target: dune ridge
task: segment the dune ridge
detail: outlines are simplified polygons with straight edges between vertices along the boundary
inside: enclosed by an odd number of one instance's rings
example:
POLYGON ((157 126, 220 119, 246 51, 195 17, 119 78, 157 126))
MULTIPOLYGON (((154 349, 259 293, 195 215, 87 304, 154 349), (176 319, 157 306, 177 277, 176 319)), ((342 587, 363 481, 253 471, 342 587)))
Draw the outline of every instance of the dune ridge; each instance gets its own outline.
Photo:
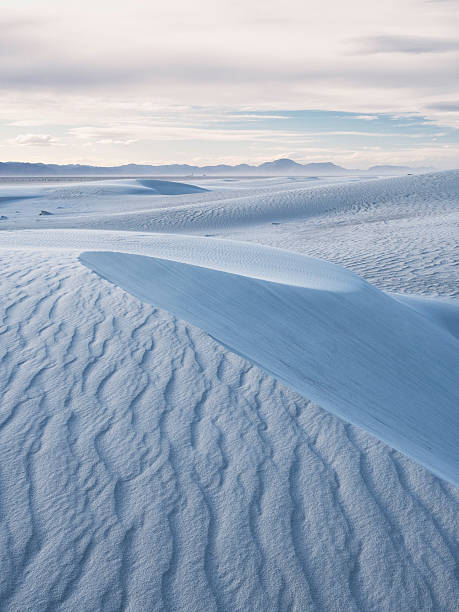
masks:
MULTIPOLYGON (((456 444, 459 433, 457 374, 459 370, 459 343, 452 335, 418 312, 345 271, 325 263, 305 258, 303 265, 305 282, 292 285, 248 276, 245 268, 244 276, 170 260, 107 252, 85 252, 79 256, 84 264, 139 298, 165 310, 201 328, 226 346, 330 411, 370 432, 454 484, 458 484, 459 451, 456 444), (322 281, 315 283, 314 274, 322 281)), ((277 262, 277 252, 273 250, 270 257, 277 262)), ((265 258, 270 250, 265 248, 265 258)))

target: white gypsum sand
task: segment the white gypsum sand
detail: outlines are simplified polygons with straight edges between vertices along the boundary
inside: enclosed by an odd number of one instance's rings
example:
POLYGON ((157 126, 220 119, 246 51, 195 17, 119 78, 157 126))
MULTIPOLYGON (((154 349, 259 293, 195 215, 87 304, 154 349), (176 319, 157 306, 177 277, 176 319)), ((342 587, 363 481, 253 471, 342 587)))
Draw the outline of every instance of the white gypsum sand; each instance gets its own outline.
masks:
POLYGON ((306 183, 284 179, 198 182, 206 191, 191 194, 187 185, 169 188, 178 195, 161 194, 135 180, 53 186, 0 186, 2 284, 0 455, 1 560, 0 599, 2 609, 111 610, 304 610, 454 610, 459 596, 456 568, 458 531, 457 450, 458 339, 457 268, 459 172, 344 183, 342 178, 306 183), (442 301, 418 296, 441 295, 442 301), (274 250, 254 243, 283 247, 274 250))

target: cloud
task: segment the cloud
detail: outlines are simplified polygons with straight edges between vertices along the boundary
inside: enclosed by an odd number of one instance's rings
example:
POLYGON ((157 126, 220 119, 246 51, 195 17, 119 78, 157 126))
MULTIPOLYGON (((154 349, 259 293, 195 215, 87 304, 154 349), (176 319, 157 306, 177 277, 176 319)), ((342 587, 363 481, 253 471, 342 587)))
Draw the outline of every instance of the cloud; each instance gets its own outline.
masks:
POLYGON ((9 144, 14 145, 40 147, 45 147, 58 145, 59 141, 50 135, 48 134, 20 134, 14 138, 9 140, 9 144))
POLYGON ((265 142, 281 140, 285 142, 296 141, 311 142, 311 135, 295 131, 260 129, 226 129, 222 127, 217 129, 204 126, 182 125, 165 122, 153 125, 148 123, 130 124, 114 128, 110 127, 84 126, 70 129, 69 133, 80 141, 102 144, 112 143, 129 144, 142 141, 153 143, 180 141, 196 142, 201 141, 220 142, 243 142, 256 141, 265 142))
POLYGON ((436 110, 434 111, 455 112, 459 112, 459 101, 457 102, 438 102, 427 106, 427 109, 436 110))
POLYGON ((446 53, 459 50, 459 42, 458 38, 448 39, 436 37, 401 35, 377 35, 379 36, 364 37, 356 40, 357 49, 356 53, 375 54, 386 54, 391 53, 414 54, 446 53))

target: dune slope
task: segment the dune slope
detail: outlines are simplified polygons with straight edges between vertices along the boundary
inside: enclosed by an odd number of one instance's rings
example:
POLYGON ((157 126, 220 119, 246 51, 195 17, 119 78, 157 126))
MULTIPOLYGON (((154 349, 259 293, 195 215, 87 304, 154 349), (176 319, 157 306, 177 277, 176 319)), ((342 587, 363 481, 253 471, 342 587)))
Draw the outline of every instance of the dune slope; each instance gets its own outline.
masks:
POLYGON ((371 610, 455 611, 459 590, 457 575, 458 491, 366 433, 314 405, 211 339, 209 335, 138 299, 85 268, 73 252, 37 250, 18 251, 0 250, 2 270, 2 315, 0 331, 0 469, 1 497, 0 598, 2 610, 115 611, 208 610, 317 610, 328 612, 371 610))
MULTIPOLYGON (((325 262, 303 258, 304 277, 297 273, 295 285, 276 283, 171 261, 118 253, 82 253, 80 260, 106 278, 137 296, 201 328, 222 343, 328 410, 367 430, 451 482, 458 484, 459 452, 457 441, 459 434, 459 392, 457 381, 459 370, 459 342, 452 335, 410 307, 376 289, 353 274, 325 262)), ((264 249, 264 253, 276 262, 277 250, 264 249)))

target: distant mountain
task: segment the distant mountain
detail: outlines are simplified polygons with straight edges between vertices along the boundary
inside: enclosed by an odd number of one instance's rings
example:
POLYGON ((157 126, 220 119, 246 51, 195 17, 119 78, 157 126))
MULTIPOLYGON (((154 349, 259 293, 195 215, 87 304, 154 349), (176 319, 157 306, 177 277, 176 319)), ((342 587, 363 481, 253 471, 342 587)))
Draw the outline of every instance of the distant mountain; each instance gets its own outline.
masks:
POLYGON ((258 169, 268 173, 275 172, 275 173, 302 174, 334 174, 346 172, 350 171, 331 162, 321 163, 300 164, 288 158, 283 158, 270 162, 266 162, 261 164, 258 169))
POLYGON ((300 164, 290 159, 279 159, 272 162, 266 162, 256 166, 245 164, 234 165, 196 166, 182 164, 158 165, 160 166, 131 164, 116 166, 96 166, 73 164, 66 165, 14 162, 0 162, 0 176, 6 176, 143 176, 147 175, 156 176, 170 176, 209 175, 213 176, 242 175, 250 176, 283 175, 310 175, 348 173, 346 169, 331 163, 320 163, 300 164))
POLYGON ((287 158, 283 158, 270 162, 265 162, 258 166, 259 169, 265 170, 269 172, 273 170, 285 172, 286 171, 303 171, 305 166, 287 158))
POLYGON ((156 166, 146 165, 130 164, 119 166, 97 166, 73 164, 63 165, 35 163, 9 162, 0 163, 0 175, 7 176, 113 176, 138 176, 163 174, 186 175, 194 172, 196 167, 187 165, 156 166))
POLYGON ((368 171, 369 172, 380 174, 388 174, 412 172, 424 172, 433 170, 433 167, 423 167, 413 168, 408 166, 388 165, 376 165, 369 168, 368 171))
POLYGON ((0 176, 44 176, 48 177, 57 176, 158 176, 166 177, 205 176, 320 176, 354 173, 364 174, 367 172, 381 174, 390 174, 405 173, 410 171, 419 172, 432 170, 428 168, 421 168, 411 169, 407 166, 399 166, 381 165, 371 167, 368 171, 350 170, 329 162, 301 164, 286 157, 269 162, 265 162, 257 166, 247 164, 231 165, 196 166, 187 164, 151 165, 128 164, 117 166, 97 166, 73 164, 64 165, 20 162, 0 162, 0 176))

